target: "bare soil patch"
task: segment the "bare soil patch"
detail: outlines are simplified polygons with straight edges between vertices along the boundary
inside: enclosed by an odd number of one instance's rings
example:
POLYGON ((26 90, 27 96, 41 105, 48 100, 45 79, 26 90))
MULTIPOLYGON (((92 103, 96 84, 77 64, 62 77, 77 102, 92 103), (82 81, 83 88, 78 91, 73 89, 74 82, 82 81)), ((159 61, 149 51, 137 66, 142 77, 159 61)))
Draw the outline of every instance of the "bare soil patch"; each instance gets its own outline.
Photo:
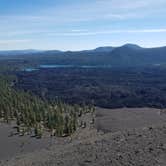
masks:
POLYGON ((163 110, 152 108, 129 108, 113 109, 109 109, 97 108, 96 113, 96 128, 105 132, 110 132, 123 131, 127 129, 136 129, 145 127, 150 126, 161 125, 166 123, 166 115, 165 110, 163 110))
POLYGON ((165 111, 156 109, 146 108, 139 109, 137 108, 133 109, 129 109, 125 108, 123 109, 109 110, 98 108, 97 107, 96 118, 95 126, 94 126, 90 124, 91 119, 91 115, 88 115, 83 118, 87 124, 86 128, 80 129, 71 137, 61 139, 57 140, 56 138, 52 145, 46 148, 44 146, 41 148, 42 143, 43 140, 38 144, 40 148, 37 150, 27 152, 10 158, 8 161, 4 160, 0 160, 0 166, 72 166, 119 166, 166 166, 166 118, 165 111))

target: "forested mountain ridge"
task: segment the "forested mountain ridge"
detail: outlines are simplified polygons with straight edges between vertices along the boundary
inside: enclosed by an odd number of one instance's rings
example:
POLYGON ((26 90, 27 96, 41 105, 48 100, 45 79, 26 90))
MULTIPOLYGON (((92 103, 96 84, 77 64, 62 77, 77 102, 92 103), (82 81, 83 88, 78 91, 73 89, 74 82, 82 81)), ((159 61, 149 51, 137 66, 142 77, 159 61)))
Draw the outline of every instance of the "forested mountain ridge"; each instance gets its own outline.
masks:
POLYGON ((166 63, 166 47, 150 48, 143 48, 137 45, 131 44, 126 44, 120 47, 100 47, 93 50, 75 51, 61 51, 55 50, 36 52, 32 52, 24 54, 16 54, 12 56, 9 53, 8 57, 7 55, 3 56, 4 55, 1 51, 0 54, 0 59, 18 59, 25 60, 28 62, 37 64, 60 64, 65 65, 63 64, 72 65, 109 65, 113 67, 125 67, 144 66, 151 65, 149 66, 161 65, 165 65, 166 63))
POLYGON ((7 55, 5 56, 10 55, 27 55, 25 54, 30 55, 28 54, 43 52, 38 50, 32 49, 28 49, 24 50, 10 50, 6 51, 8 50, 0 51, 0 55, 7 55))

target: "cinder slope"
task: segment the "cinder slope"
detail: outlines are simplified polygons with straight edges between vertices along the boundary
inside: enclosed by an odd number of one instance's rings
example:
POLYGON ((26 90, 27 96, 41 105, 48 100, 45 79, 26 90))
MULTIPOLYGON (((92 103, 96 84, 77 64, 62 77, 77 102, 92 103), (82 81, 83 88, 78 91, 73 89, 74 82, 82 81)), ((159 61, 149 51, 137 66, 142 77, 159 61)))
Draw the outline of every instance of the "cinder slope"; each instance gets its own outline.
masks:
POLYGON ((17 157, 5 162, 1 162, 0 166, 58 166, 56 165, 63 166, 160 166, 166 166, 166 124, 158 124, 141 128, 134 129, 126 129, 122 131, 113 132, 107 133, 98 132, 89 124, 86 129, 81 129, 71 138, 67 138, 54 145, 48 149, 42 150, 37 152, 31 153, 17 157))

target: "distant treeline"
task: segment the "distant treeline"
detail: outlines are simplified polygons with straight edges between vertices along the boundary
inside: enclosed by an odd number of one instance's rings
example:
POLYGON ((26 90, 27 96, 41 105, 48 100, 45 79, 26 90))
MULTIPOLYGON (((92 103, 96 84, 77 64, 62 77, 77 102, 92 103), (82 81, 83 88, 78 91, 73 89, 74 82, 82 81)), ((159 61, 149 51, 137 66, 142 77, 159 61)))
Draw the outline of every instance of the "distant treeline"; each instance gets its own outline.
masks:
POLYGON ((158 66, 157 67, 135 68, 101 68, 87 69, 75 68, 47 69, 42 69, 37 71, 29 72, 17 72, 18 80, 15 86, 19 89, 23 89, 26 91, 30 91, 44 99, 45 98, 49 100, 59 99, 70 104, 80 104, 84 103, 89 104, 93 103, 97 106, 109 108, 126 107, 149 107, 166 108, 166 68, 158 66))
POLYGON ((127 44, 119 47, 101 47, 94 50, 78 51, 74 51, 76 52, 69 51, 63 52, 55 50, 51 51, 47 51, 41 52, 42 51, 33 52, 15 51, 9 53, 1 52, 0 59, 1 60, 17 61, 19 64, 21 60, 22 61, 21 63, 32 65, 50 64, 69 65, 95 65, 99 66, 100 65, 104 65, 116 67, 127 67, 144 66, 166 65, 166 47, 154 48, 143 48, 136 45, 131 44, 127 44))

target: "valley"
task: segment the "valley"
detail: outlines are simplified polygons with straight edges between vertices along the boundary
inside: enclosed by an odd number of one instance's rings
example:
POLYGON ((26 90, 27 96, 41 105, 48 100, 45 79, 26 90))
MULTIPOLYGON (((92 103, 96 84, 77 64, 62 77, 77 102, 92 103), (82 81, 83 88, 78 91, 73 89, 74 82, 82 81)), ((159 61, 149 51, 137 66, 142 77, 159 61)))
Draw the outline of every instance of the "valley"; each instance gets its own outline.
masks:
POLYGON ((58 165, 62 166, 79 165, 93 165, 98 166, 103 165, 122 166, 165 166, 166 139, 166 88, 165 47, 159 48, 147 49, 134 45, 125 45, 117 48, 107 47, 101 47, 93 50, 89 50, 78 52, 48 51, 41 52, 31 51, 9 55, 5 51, 5 55, 0 56, 0 136, 0 166, 51 166, 58 165))
POLYGON ((166 13, 166 0, 50 0, 0 0, 0 166, 166 166, 166 23, 165 19, 166 13))
POLYGON ((49 100, 57 100, 59 99, 70 104, 93 104, 96 106, 108 108, 133 107, 147 107, 166 108, 166 68, 158 66, 159 67, 134 67, 126 68, 104 67, 88 67, 84 68, 80 67, 66 67, 52 67, 40 68, 36 70, 28 72, 24 71, 20 71, 16 72, 17 77, 18 79, 15 85, 16 88, 31 92, 37 95, 42 98, 49 100))

